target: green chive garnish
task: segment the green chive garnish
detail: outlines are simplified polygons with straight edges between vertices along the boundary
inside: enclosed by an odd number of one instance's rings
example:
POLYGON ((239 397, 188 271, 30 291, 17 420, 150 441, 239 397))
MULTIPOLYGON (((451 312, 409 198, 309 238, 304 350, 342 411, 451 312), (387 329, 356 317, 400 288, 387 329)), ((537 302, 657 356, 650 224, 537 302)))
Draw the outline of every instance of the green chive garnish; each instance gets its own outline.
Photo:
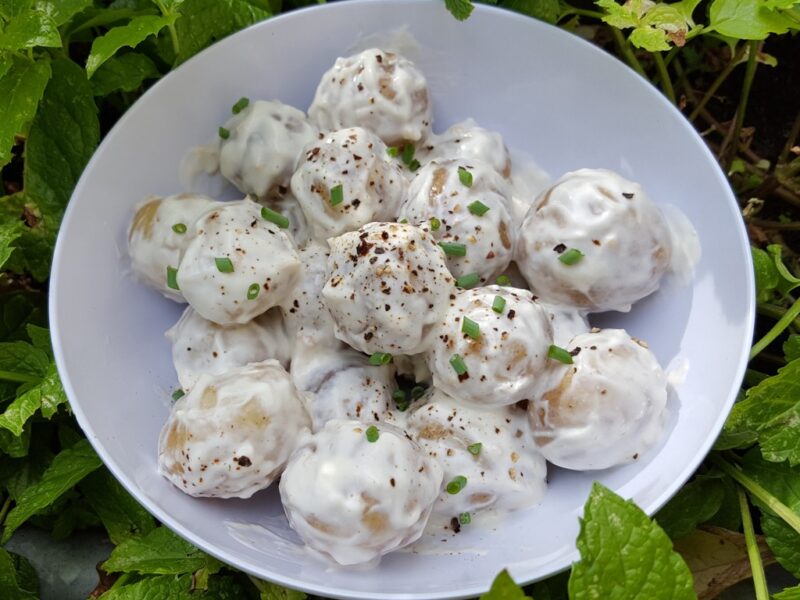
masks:
POLYGON ((466 256, 467 248, 465 244, 458 243, 440 242, 439 245, 444 251, 447 256, 461 257, 466 256))
POLYGON ((249 105, 249 99, 246 97, 242 97, 232 106, 232 114, 239 114, 243 110, 249 105))
POLYGON ((403 145, 402 152, 402 160, 406 165, 410 166, 412 161, 414 158, 415 151, 415 147, 412 143, 407 143, 403 145))
POLYGON ((467 187, 471 187, 473 183, 473 178, 472 173, 463 167, 458 167, 458 173, 459 179, 462 184, 467 187))
POLYGON ((413 159, 408 165, 408 168, 413 172, 419 169, 421 165, 419 161, 417 159, 413 159))
POLYGON ((369 364, 373 366, 379 366, 389 364, 392 360, 392 355, 389 353, 377 352, 370 355, 369 360, 369 364))
POLYGON ((343 188, 342 184, 338 184, 330 189, 330 202, 331 206, 335 206, 343 202, 343 188))
POLYGON ((185 234, 187 230, 187 226, 183 223, 177 223, 172 226, 172 229, 175 233, 180 234, 185 234))
POLYGON ((377 427, 372 425, 367 428, 366 433, 366 438, 368 442, 373 443, 377 441, 380 437, 380 433, 377 427))
POLYGON ((394 401, 398 411, 403 412, 408 409, 410 403, 408 399, 405 390, 399 389, 392 392, 392 397, 394 401))
POLYGON ((462 357, 458 354, 454 354, 450 359, 450 363, 457 375, 461 376, 467 374, 467 368, 465 363, 462 357))
POLYGON ((481 451, 482 447, 482 443, 481 442, 477 442, 468 446, 467 447, 468 452, 473 455, 477 456, 481 451))
POLYGON ((412 388, 410 393, 412 398, 416 400, 417 399, 421 398, 424 394, 425 392, 425 388, 421 386, 418 385, 413 387, 412 388))
POLYGON ((288 228, 290 223, 289 219, 280 213, 267 207, 262 207, 261 212, 262 218, 275 224, 281 228, 288 228))
POLYGON ((180 289, 177 282, 177 275, 178 271, 175 267, 167 266, 167 287, 176 290, 180 289))
POLYGON ((498 314, 502 314, 506 305, 506 301, 504 297, 497 295, 499 296, 495 296, 492 306, 492 310, 498 314))
POLYGON ((218 131, 219 137, 225 140, 229 139, 230 135, 230 131, 227 129, 223 127, 219 127, 218 131))
POLYGON ((219 272, 224 273, 230 273, 234 272, 234 265, 228 257, 218 257, 213 260, 215 260, 215 264, 219 272))
POLYGON ((453 495, 457 494, 466 487, 467 483, 467 478, 461 475, 458 475, 451 480, 446 486, 446 490, 449 494, 453 495))
POLYGON ((469 212, 477 216, 482 216, 491 209, 490 208, 478 200, 476 200, 468 205, 469 212))
POLYGON ((511 281, 509 277, 506 275, 499 275, 496 280, 496 284, 502 286, 506 286, 510 285, 511 281))
POLYGON ((579 250, 575 248, 571 248, 559 255, 558 260, 567 265, 573 265, 580 261, 585 255, 579 250))
POLYGON ((431 231, 437 231, 440 229, 441 223, 439 219, 435 217, 431 217, 429 221, 431 231))
POLYGON ((472 320, 465 316, 462 320, 462 324, 461 331, 466 335, 474 340, 478 340, 480 336, 480 332, 478 323, 472 320))
POLYGON ((469 289, 473 287, 478 284, 480 279, 477 273, 470 273, 457 278, 455 282, 457 287, 464 289, 469 289))
POLYGON ((404 224, 408 224, 408 220, 409 219, 405 218, 401 220, 400 219, 399 223, 404 224))
POLYGON ((459 514, 459 524, 463 525, 467 525, 471 523, 471 517, 470 513, 466 512, 459 514))
POLYGON ((172 393, 172 397, 173 401, 177 401, 178 400, 185 395, 185 393, 183 389, 179 388, 172 393))
POLYGON ((548 351, 548 357, 552 359, 556 360, 565 364, 573 364, 573 359, 569 352, 563 348, 555 345, 550 345, 548 351))
POLYGON ((260 291, 260 287, 258 283, 254 283, 249 286, 247 293, 247 300, 255 300, 258 296, 260 291))
POLYGON ((393 157, 397 157, 399 154, 399 148, 395 146, 393 146, 387 148, 387 152, 388 156, 393 157))

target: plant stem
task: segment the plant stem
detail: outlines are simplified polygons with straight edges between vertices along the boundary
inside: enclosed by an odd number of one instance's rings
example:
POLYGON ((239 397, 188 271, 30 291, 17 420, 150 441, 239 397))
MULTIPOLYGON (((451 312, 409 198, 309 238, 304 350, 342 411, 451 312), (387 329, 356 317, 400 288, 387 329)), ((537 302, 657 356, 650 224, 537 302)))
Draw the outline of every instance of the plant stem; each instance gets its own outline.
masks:
POLYGON ((7 514, 10 508, 11 502, 11 496, 9 495, 4 502, 0 511, 0 526, 2 526, 5 520, 7 514))
POLYGON ((798 298, 774 326, 752 347, 749 358, 750 361, 778 337, 794 320, 800 313, 800 300, 798 298))
POLYGON ((741 469, 733 466, 728 462, 717 455, 712 453, 709 457, 709 460, 738 483, 782 519, 794 530, 800 533, 800 516, 784 504, 755 481, 743 473, 741 469))
POLYGON ((610 28, 616 44, 619 50, 625 58, 628 63, 638 74, 647 79, 647 76, 641 64, 635 55, 627 41, 620 30, 614 27, 610 28))
POLYGON ((176 27, 175 27, 174 23, 169 23, 168 27, 173 48, 176 58, 179 55, 180 51, 179 39, 177 33, 176 27))
POLYGON ((661 80, 661 85, 664 92, 673 104, 677 104, 676 98, 671 79, 668 72, 661 52, 654 52, 653 55, 654 61, 659 73, 661 80))
POLYGON ((694 121, 706 105, 711 98, 722 84, 732 72, 738 64, 744 49, 740 47, 732 57, 730 61, 704 94, 697 105, 693 110, 688 117, 690 121, 694 121))
POLYGON ((560 19, 562 19, 566 16, 573 15, 584 16, 601 20, 605 16, 601 12, 583 9, 569 6, 561 16, 560 19))
POLYGON ((759 227, 776 230, 791 231, 796 231, 800 230, 800 222, 791 222, 785 223, 777 221, 773 221, 758 219, 749 219, 748 222, 759 227))
POLYGON ((748 556, 753 576, 753 582, 756 600, 769 600, 769 592, 767 586, 760 550, 755 535, 749 504, 746 495, 742 489, 738 487, 737 492, 741 514, 748 556))
POLYGON ((800 114, 799 112, 793 124, 784 147, 782 150, 777 162, 780 163, 784 163, 788 161, 789 153, 800 135, 800 114))
MULTIPOLYGON (((757 312, 762 315, 771 317, 775 319, 779 319, 787 312, 787 308, 772 304, 759 304, 757 307, 757 312)), ((800 319, 795 319, 791 325, 794 327, 800 327, 800 319)))
POLYGON ((22 383, 32 383, 37 381, 40 379, 38 377, 31 375, 12 372, 8 371, 4 371, 0 370, 0 380, 22 383))
POLYGON ((740 137, 748 102, 750 92, 758 63, 757 58, 759 44, 759 40, 753 40, 748 43, 748 59, 738 107, 737 108, 730 144, 728 151, 727 160, 725 164, 729 166, 732 161, 736 156, 738 150, 740 137))

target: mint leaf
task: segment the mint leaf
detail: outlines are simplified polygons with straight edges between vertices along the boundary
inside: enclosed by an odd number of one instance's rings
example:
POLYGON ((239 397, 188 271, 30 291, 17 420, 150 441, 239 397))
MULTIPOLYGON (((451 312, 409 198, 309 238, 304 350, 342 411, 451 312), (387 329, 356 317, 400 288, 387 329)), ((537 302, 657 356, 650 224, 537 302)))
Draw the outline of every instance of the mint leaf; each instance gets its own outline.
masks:
POLYGON ((695 598, 692 575, 682 558, 674 552, 669 537, 645 513, 632 502, 623 499, 595 481, 585 507, 577 543, 582 560, 574 565, 569 582, 569 595, 571 600, 585 600, 601 598, 605 600, 630 600, 638 598, 652 600, 667 599, 671 600, 695 598))
POLYGON ((49 419, 57 412, 59 406, 66 403, 67 399, 63 389, 54 363, 50 363, 44 376, 41 381, 17 397, 5 410, 0 416, 0 428, 7 429, 13 436, 20 436, 27 421, 35 414, 37 410, 41 410, 42 415, 49 419))
POLYGON ((40 11, 49 16, 58 27, 65 24, 76 14, 93 5, 93 0, 38 0, 35 4, 35 8, 40 11))
POLYGON ((220 562, 197 549, 164 527, 160 527, 153 530, 143 537, 129 539, 115 548, 103 566, 106 571, 113 572, 152 574, 177 574, 192 573, 204 568, 213 574, 223 566, 220 562))
POLYGON ((156 35, 165 27, 175 22, 176 15, 146 15, 133 18, 126 25, 113 28, 93 41, 90 53, 86 63, 86 72, 90 78, 101 65, 115 54, 119 50, 124 47, 130 47, 134 48, 151 35, 156 35))
POLYGON ((22 235, 21 224, 18 222, 6 222, 0 223, 0 268, 2 268, 9 259, 16 247, 13 243, 22 235))
POLYGON ((30 423, 27 423, 21 435, 15 436, 8 430, 0 428, 0 451, 12 458, 19 458, 24 457, 28 454, 31 436, 31 430, 30 423))
POLYGON ((157 78, 161 75, 156 66, 148 57, 143 54, 130 52, 125 54, 112 57, 97 70, 91 80, 92 89, 95 96, 105 96, 116 91, 122 91, 129 92, 138 89, 146 79, 157 78))
POLYGON ((108 533, 111 540, 116 546, 129 539, 144 536, 154 530, 156 526, 155 520, 145 509, 138 504, 106 469, 101 469, 86 477, 80 484, 81 491, 100 519, 108 533))
POLYGON ((636 47, 644 49, 651 52, 666 51, 670 49, 670 45, 668 44, 666 32, 660 29, 647 25, 640 25, 630 33, 628 40, 636 47))
POLYGON ((41 11, 33 10, 25 10, 14 17, 0 34, 0 49, 4 50, 15 51, 39 46, 44 47, 62 47, 61 39, 57 25, 53 19, 41 11))
POLYGON ((258 589, 260 596, 260 600, 305 600, 309 597, 303 592, 288 589, 271 582, 255 579, 251 579, 258 589))
POLYGON ((50 359, 46 352, 28 343, 19 341, 13 342, 0 343, 0 371, 2 371, 31 377, 33 382, 39 379, 47 372, 50 363, 50 359))
POLYGON ((757 302, 765 302, 770 300, 779 283, 780 277, 773 258, 765 251, 759 248, 751 247, 751 252, 754 268, 757 297, 757 302))
POLYGON ((508 0, 502 3, 502 7, 553 24, 557 22, 561 14, 561 8, 558 0, 508 0))
POLYGON ((761 526, 768 545, 779 563, 796 577, 800 578, 800 535, 780 518, 764 512, 761 517, 761 526))
POLYGON ((50 358, 52 358, 52 347, 49 329, 31 323, 27 323, 26 326, 26 332, 31 341, 33 347, 44 352, 50 358))
POLYGON ((457 20, 462 21, 466 20, 470 16, 474 9, 474 6, 471 0, 445 0, 445 5, 447 9, 457 20))
POLYGON ((790 362, 799 358, 800 358, 800 335, 794 334, 789 336, 783 344, 782 348, 787 362, 790 362))
POLYGON ((708 521, 717 514, 721 507, 725 496, 725 491, 720 479, 699 477, 686 485, 656 514, 655 519, 670 538, 675 539, 683 537, 689 534, 699 525, 708 521))
POLYGON ((160 599, 179 600, 196 600, 206 594, 197 594, 192 592, 193 584, 191 575, 184 575, 179 577, 171 576, 148 577, 129 585, 115 586, 102 595, 99 600, 156 600, 160 599))
POLYGON ((74 446, 61 451, 54 459, 42 476, 41 480, 25 489, 20 495, 15 506, 8 514, 5 522, 5 526, 0 544, 8 541, 16 529, 36 513, 52 504, 86 476, 100 467, 102 463, 93 450, 87 440, 82 440, 74 446))
POLYGON ((45 61, 34 62, 22 57, 15 55, 10 59, 12 64, 0 81, 0 113, 3 117, 0 121, 0 168, 9 162, 16 135, 22 133, 24 126, 32 120, 51 74, 49 63, 45 61))
POLYGON ((782 592, 772 595, 773 600, 800 600, 800 585, 790 588, 785 588, 782 592))
POLYGON ((4 549, 0 547, 0 596, 5 600, 38 600, 38 581, 36 586, 32 586, 32 582, 36 582, 34 570, 32 581, 30 571, 32 568, 26 559, 24 562, 15 561, 13 555, 4 549))
POLYGON ((479 600, 531 600, 531 598, 524 593, 521 587, 517 585, 511 577, 507 570, 503 569, 495 578, 489 591, 485 594, 481 596, 479 600))
POLYGON ((777 12, 768 10, 765 6, 763 0, 715 0, 710 4, 708 29, 713 30, 724 36, 748 40, 761 40, 774 33, 785 33, 789 28, 792 22, 777 12))
POLYGON ((633 29, 628 40, 635 46, 652 52, 670 50, 670 43, 683 47, 688 36, 695 31, 699 31, 692 18, 692 14, 700 0, 683 0, 671 4, 650 2, 649 0, 630 0, 621 5, 614 0, 596 0, 595 4, 604 10, 603 21, 619 29, 633 29))

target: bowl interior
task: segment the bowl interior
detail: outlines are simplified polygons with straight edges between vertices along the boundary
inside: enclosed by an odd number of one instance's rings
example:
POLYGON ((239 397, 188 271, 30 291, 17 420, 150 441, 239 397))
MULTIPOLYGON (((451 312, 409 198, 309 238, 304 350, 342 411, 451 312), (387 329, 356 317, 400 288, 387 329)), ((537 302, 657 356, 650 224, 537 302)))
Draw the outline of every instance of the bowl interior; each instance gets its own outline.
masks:
POLYGON ((572 35, 528 18, 479 5, 470 20, 458 24, 440 3, 421 0, 353 0, 294 13, 260 24, 225 40, 188 62, 150 90, 111 131, 81 178, 64 220, 55 257, 51 293, 51 321, 58 367, 77 418, 102 458, 129 491, 164 523, 205 550, 251 574, 323 595, 353 598, 457 598, 484 593, 496 573, 506 566, 520 582, 543 577, 568 566, 577 556, 574 545, 579 514, 595 478, 652 513, 668 499, 692 473, 713 442, 732 403, 742 374, 753 325, 753 286, 747 241, 731 191, 713 158, 689 124, 657 92, 621 63, 572 35), (551 469, 549 490, 541 505, 482 525, 479 518, 456 536, 429 536, 413 550, 391 554, 373 571, 334 569, 305 553, 288 527, 274 488, 246 501, 195 500, 183 494, 156 473, 156 445, 176 380, 164 331, 176 321, 182 309, 132 279, 125 252, 125 233, 134 203, 148 195, 181 192, 178 172, 181 158, 190 147, 207 141, 229 114, 231 104, 240 97, 273 99, 307 109, 319 78, 334 60, 373 34, 404 25, 423 48, 412 56, 428 77, 434 103, 436 132, 468 116, 503 134, 509 146, 526 152, 553 176, 579 167, 606 167, 642 183, 656 202, 676 204, 687 214, 699 233, 703 250, 693 283, 685 287, 669 281, 628 314, 603 315, 602 324, 621 326, 647 341, 664 366, 679 357, 689 362, 687 378, 671 398, 670 437, 634 465, 586 475, 551 469))

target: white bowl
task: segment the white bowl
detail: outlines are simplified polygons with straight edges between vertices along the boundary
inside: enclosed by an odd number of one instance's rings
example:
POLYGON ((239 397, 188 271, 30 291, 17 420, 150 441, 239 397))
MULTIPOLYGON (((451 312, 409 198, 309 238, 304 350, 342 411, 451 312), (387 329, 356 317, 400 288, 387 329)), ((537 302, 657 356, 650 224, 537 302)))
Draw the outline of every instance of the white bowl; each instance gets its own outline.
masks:
POLYGON ((754 287, 747 239, 734 197, 713 157, 689 123, 657 91, 617 60, 569 33, 522 16, 479 5, 468 22, 455 22, 441 3, 418 0, 354 1, 299 11, 260 24, 216 44, 169 75, 132 107, 106 138, 82 176, 65 216, 56 249, 51 284, 50 316, 57 365, 77 420, 105 463, 126 488, 163 523, 210 554, 253 575, 325 596, 372 599, 422 599, 470 597, 485 592, 496 573, 505 567, 522 583, 560 571, 578 558, 574 543, 583 504, 595 479, 653 513, 673 495, 697 467, 713 443, 732 404, 745 367, 754 318, 754 287), (699 233, 704 252, 691 286, 666 285, 627 314, 602 317, 605 324, 618 324, 647 341, 664 366, 679 356, 689 361, 688 376, 671 403, 673 414, 668 439, 632 466, 584 474, 551 469, 550 486, 542 504, 486 526, 479 520, 456 536, 429 539, 418 552, 392 553, 373 571, 334 569, 303 552, 284 518, 275 487, 248 501, 191 499, 156 473, 157 435, 169 411, 169 393, 177 384, 164 331, 176 321, 182 309, 132 279, 125 253, 125 233, 134 203, 148 195, 180 192, 179 163, 187 148, 205 142, 228 117, 231 104, 240 97, 275 99, 306 109, 322 73, 361 37, 405 24, 426 50, 417 60, 431 86, 437 132, 466 116, 502 133, 510 147, 524 150, 554 176, 579 167, 607 167, 642 183, 656 202, 675 204, 685 211, 699 233))

